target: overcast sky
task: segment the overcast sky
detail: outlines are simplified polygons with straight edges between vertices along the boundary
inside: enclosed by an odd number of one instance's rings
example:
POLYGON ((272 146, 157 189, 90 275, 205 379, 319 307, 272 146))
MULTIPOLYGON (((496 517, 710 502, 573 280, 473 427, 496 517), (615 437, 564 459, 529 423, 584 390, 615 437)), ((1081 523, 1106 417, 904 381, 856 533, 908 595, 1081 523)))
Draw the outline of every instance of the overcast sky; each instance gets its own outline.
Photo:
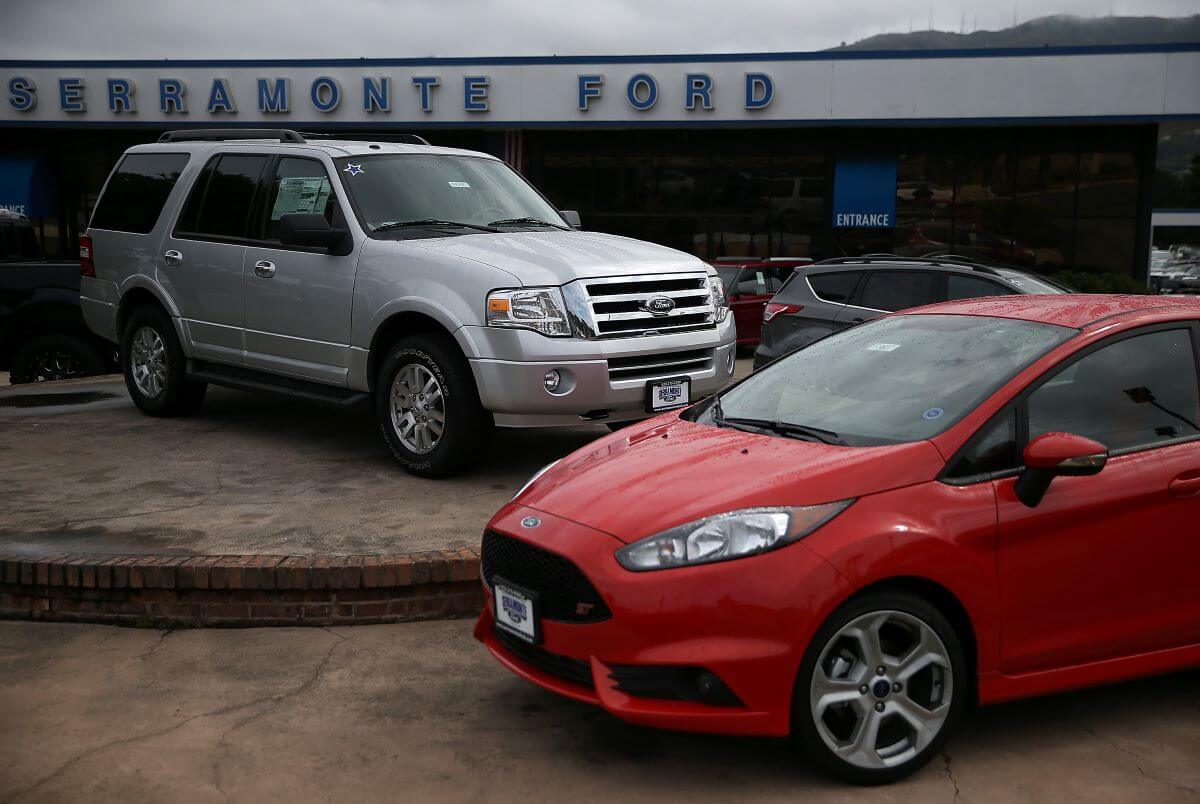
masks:
POLYGON ((141 58, 305 58, 692 53, 819 50, 879 33, 927 29, 931 12, 935 29, 958 31, 965 20, 966 30, 1008 28, 1015 12, 1019 22, 1047 14, 1175 16, 1197 13, 1196 0, 857 0, 323 0, 0 0, 0 59, 141 58))

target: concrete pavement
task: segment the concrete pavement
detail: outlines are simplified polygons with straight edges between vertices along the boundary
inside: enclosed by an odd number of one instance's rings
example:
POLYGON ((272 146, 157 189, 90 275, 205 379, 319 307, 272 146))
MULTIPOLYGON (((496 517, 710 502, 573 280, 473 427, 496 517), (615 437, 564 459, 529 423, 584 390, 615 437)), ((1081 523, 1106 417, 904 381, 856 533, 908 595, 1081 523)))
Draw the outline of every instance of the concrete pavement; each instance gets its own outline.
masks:
MULTIPOLYGON (((393 553, 477 546, 485 523, 538 468, 609 432, 602 424, 526 430, 499 430, 469 475, 442 480, 419 479, 403 472, 390 455, 369 409, 340 410, 213 387, 199 413, 183 419, 156 419, 142 415, 131 403, 120 377, 108 377, 0 388, 0 548, 34 552, 83 552, 191 554, 287 554, 291 555, 393 553)), ((738 377, 750 373, 750 358, 738 362, 738 377)))
POLYGON ((0 802, 113 800, 142 801, 290 800, 295 801, 788 801, 1163 802, 1200 800, 1200 671, 986 709, 968 719, 942 758, 899 786, 865 790, 830 783, 795 757, 784 741, 699 736, 655 731, 627 725, 594 708, 548 694, 504 672, 470 636, 471 622, 460 620, 344 629, 259 629, 162 632, 91 625, 0 622, 0 802))

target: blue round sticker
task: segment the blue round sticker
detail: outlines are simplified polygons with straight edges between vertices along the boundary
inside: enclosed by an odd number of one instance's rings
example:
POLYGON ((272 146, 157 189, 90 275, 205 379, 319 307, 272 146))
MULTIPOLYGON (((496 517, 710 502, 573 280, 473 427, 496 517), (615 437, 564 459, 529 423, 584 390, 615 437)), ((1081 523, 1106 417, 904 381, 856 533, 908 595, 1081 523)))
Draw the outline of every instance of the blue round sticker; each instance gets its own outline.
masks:
POLYGON ((944 409, 937 407, 926 410, 922 415, 924 419, 930 421, 940 418, 944 413, 944 409))

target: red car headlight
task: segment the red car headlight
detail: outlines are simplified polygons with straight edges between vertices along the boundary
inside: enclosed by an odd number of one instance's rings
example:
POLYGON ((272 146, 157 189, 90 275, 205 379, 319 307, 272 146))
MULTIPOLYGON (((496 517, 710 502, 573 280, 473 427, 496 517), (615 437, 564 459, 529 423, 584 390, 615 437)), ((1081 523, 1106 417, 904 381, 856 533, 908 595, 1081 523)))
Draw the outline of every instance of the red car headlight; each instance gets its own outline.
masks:
POLYGON ((616 556, 621 565, 631 571, 647 571, 725 561, 762 553, 793 542, 810 534, 846 509, 855 500, 849 499, 825 504, 808 506, 746 509, 720 514, 675 527, 626 546, 617 551, 616 556))

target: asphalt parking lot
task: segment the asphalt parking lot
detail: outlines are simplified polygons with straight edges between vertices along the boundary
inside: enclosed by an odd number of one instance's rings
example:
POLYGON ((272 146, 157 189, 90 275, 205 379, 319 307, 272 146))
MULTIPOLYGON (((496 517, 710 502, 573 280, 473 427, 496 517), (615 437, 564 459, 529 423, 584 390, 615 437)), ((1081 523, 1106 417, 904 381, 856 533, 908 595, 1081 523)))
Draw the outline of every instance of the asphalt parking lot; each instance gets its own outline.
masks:
POLYGON ((688 735, 631 727, 601 711, 542 691, 503 670, 470 635, 470 620, 350 628, 156 631, 89 625, 0 621, 0 802, 112 800, 130 801, 303 800, 517 801, 548 798, 582 801, 767 801, 1180 802, 1200 799, 1200 671, 988 708, 972 714, 942 757, 901 785, 865 790, 836 785, 796 758, 785 741, 688 735))

